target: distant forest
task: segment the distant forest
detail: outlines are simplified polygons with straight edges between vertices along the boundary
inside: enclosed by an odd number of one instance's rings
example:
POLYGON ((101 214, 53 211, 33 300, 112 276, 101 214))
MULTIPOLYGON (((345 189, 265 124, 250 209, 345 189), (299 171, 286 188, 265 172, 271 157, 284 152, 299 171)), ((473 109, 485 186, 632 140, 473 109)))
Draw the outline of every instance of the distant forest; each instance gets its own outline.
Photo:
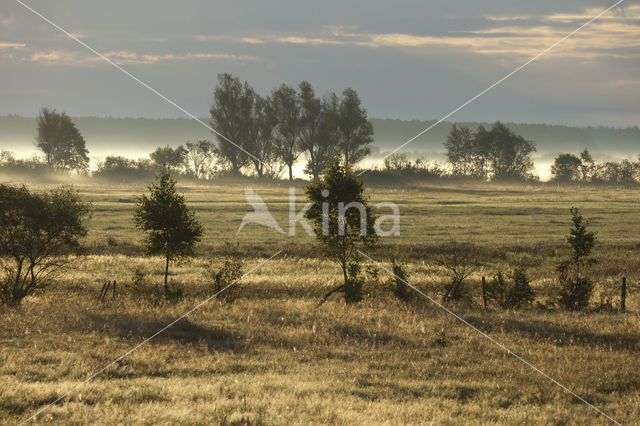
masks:
MULTIPOLYGON (((215 140, 214 136, 202 124, 187 118, 164 119, 93 117, 74 117, 74 121, 87 141, 87 146, 92 156, 118 155, 133 156, 146 155, 157 147, 166 145, 177 146, 186 142, 204 139, 215 140)), ((605 127, 591 127, 581 128, 557 125, 505 123, 508 128, 527 139, 536 142, 538 156, 562 152, 578 152, 586 148, 598 156, 607 155, 640 155, 640 129, 636 127, 620 129, 605 127)), ((434 122, 430 121, 383 119, 372 118, 374 133, 373 157, 390 151, 434 122)), ((24 152, 35 151, 34 136, 37 127, 35 117, 0 116, 0 148, 13 151, 20 155, 24 152)), ((453 123, 446 122, 438 125, 406 148, 402 152, 444 156, 443 143, 451 130, 453 123)), ((480 124, 490 128, 491 123, 457 123, 475 130, 480 124)), ((210 118, 203 118, 204 123, 209 123, 210 118)))

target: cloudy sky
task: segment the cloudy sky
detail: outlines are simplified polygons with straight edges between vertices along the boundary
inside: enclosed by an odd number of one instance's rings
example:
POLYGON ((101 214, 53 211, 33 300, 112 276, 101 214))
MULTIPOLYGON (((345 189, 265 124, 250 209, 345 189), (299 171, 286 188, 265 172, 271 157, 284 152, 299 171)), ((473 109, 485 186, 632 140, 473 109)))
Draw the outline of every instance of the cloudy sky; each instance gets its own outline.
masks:
MULTIPOLYGON (((122 66, 197 116, 206 116, 218 73, 228 72, 247 80, 263 95, 281 83, 294 84, 308 79, 320 94, 352 87, 359 92, 371 116, 407 119, 438 119, 611 5, 616 0, 510 1, 496 0, 336 1, 206 1, 178 0, 129 1, 23 0, 37 11, 122 66)), ((456 120, 538 122, 584 125, 640 126, 640 1, 628 0, 451 118, 456 120)), ((0 114, 35 115, 40 106, 48 105, 73 115, 175 117, 183 114, 100 59, 13 0, 1 0, 0 17, 0 114)))

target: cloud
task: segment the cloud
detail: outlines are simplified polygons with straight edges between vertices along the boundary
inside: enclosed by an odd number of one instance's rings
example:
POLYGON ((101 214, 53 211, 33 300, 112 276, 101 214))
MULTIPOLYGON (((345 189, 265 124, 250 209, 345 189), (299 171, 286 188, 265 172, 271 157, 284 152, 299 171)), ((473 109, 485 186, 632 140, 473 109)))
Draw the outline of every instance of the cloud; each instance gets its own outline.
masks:
MULTIPOLYGON (((540 16, 482 16, 484 29, 450 32, 443 35, 424 35, 399 32, 379 33, 359 32, 357 28, 340 26, 324 27, 322 32, 313 35, 305 34, 270 34, 236 39, 237 42, 253 44, 274 43, 316 46, 328 45, 339 46, 357 46, 373 48, 399 48, 418 49, 431 47, 440 48, 454 48, 484 55, 510 56, 515 60, 534 56, 564 37, 570 32, 600 13, 603 9, 585 9, 583 13, 567 14, 556 14, 540 16)), ((640 5, 633 5, 626 8, 623 13, 606 14, 565 41, 556 49, 549 51, 546 56, 570 56, 585 60, 604 57, 619 58, 640 58, 640 20, 640 5)))
POLYGON ((281 43, 301 44, 316 45, 342 45, 346 43, 340 40, 327 38, 308 37, 294 36, 286 36, 284 37, 276 37, 274 41, 281 43))
MULTIPOLYGON (((154 64, 163 61, 177 61, 188 60, 211 59, 238 61, 255 61, 260 59, 253 56, 222 53, 190 53, 178 55, 174 54, 162 54, 158 55, 144 54, 140 54, 130 51, 111 51, 103 54, 108 58, 114 62, 122 65, 131 64, 154 64)), ((50 65, 90 65, 102 62, 104 60, 96 56, 77 52, 57 50, 43 52, 36 52, 31 55, 30 61, 32 62, 50 65)))
POLYGON ((26 45, 25 43, 21 43, 1 42, 0 40, 0 49, 21 49, 26 47, 26 45))

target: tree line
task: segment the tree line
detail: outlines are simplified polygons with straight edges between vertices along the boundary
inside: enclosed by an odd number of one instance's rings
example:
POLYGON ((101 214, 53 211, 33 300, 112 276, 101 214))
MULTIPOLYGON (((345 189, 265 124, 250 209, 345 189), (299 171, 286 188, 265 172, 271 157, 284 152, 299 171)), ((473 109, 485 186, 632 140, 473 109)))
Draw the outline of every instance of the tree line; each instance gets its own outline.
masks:
MULTIPOLYGON (((168 146, 157 148, 150 156, 150 161, 143 159, 133 160, 118 156, 109 156, 97 166, 97 175, 151 171, 154 167, 165 166, 197 179, 206 179, 224 170, 235 176, 243 174, 277 178, 287 169, 289 179, 293 180, 293 167, 303 156, 306 162, 304 173, 315 178, 339 157, 347 164, 354 165, 370 154, 373 140, 373 127, 356 91, 348 87, 339 95, 331 92, 320 98, 310 83, 304 80, 296 88, 283 84, 266 96, 262 96, 248 83, 226 73, 218 75, 218 83, 213 92, 213 101, 210 111, 210 124, 215 131, 216 143, 206 140, 200 140, 173 148, 168 146)), ((44 156, 46 164, 52 170, 86 173, 89 167, 89 159, 85 141, 69 115, 45 107, 41 109, 37 119, 36 145, 44 156)), ((9 165, 29 167, 29 161, 20 162, 4 151, 3 162, 9 165)))
POLYGON ((585 149, 578 155, 567 153, 560 154, 555 158, 551 168, 552 181, 560 183, 583 183, 629 185, 634 185, 640 183, 640 159, 634 161, 627 159, 619 161, 611 161, 599 162, 595 161, 589 151, 585 149))

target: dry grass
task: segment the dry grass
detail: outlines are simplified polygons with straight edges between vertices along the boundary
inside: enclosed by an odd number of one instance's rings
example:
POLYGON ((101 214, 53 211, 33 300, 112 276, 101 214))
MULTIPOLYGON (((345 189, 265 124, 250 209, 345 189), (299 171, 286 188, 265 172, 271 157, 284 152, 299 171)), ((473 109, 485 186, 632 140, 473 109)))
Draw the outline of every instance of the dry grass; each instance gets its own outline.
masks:
MULTIPOLYGON (((335 264, 315 258, 306 239, 288 244, 289 256, 276 259, 239 283, 234 303, 212 301, 43 414, 36 421, 60 423, 229 424, 473 423, 566 424, 606 423, 604 418, 436 307, 418 297, 405 304, 390 297, 383 271, 379 284, 368 284, 369 297, 359 304, 349 307, 336 298, 317 308, 318 301, 340 274, 335 264)), ((438 298, 445 279, 429 257, 436 241, 430 240, 435 223, 460 237, 475 219, 486 229, 509 229, 504 237, 485 234, 485 268, 470 278, 471 301, 451 308, 622 423, 633 424, 640 418, 640 371, 636 368, 640 349, 637 285, 640 259, 633 243, 634 207, 632 192, 585 194, 581 202, 600 228, 600 263, 593 273, 598 283, 596 301, 610 299, 615 303, 620 274, 630 277, 629 313, 603 312, 573 313, 554 310, 482 311, 478 289, 479 277, 518 263, 527 265, 541 303, 551 296, 554 285, 552 270, 559 257, 571 196, 550 191, 514 197, 512 188, 468 188, 465 194, 441 187, 442 202, 469 201, 474 207, 450 217, 449 206, 439 211, 434 198, 428 203, 413 192, 382 190, 373 194, 381 200, 397 199, 403 203, 403 225, 417 233, 409 241, 389 242, 376 256, 387 261, 391 254, 405 254, 411 283, 438 298), (487 211, 525 209, 535 204, 554 212, 551 216, 514 214, 496 219, 487 211), (519 224, 533 223, 514 240, 519 224)), ((19 308, 0 308, 0 423, 15 424, 140 342, 211 294, 203 273, 210 263, 221 266, 227 233, 232 234, 245 209, 236 195, 226 195, 235 206, 226 211, 223 189, 196 189, 187 194, 209 204, 210 213, 203 213, 209 229, 220 225, 219 236, 207 240, 202 256, 174 266, 171 285, 185 287, 186 298, 170 304, 139 297, 130 286, 135 268, 145 272, 148 291, 161 283, 161 259, 140 257, 134 245, 129 254, 92 254, 76 258, 73 268, 54 285, 26 300, 19 308), (99 305, 96 300, 103 279, 117 279, 121 293, 99 305), (225 213, 216 217, 218 205, 225 213)), ((108 235, 133 244, 138 236, 129 231, 128 210, 112 199, 129 198, 140 188, 85 188, 81 190, 95 199, 97 210, 89 245, 98 245, 108 235)), ((262 231, 250 233, 235 246, 238 251, 274 253, 281 239, 262 231)), ((272 187, 274 201, 286 199, 286 190, 272 187)), ((245 256, 245 270, 260 262, 260 258, 245 256)), ((426 197, 437 197, 437 188, 432 188, 426 197)))

